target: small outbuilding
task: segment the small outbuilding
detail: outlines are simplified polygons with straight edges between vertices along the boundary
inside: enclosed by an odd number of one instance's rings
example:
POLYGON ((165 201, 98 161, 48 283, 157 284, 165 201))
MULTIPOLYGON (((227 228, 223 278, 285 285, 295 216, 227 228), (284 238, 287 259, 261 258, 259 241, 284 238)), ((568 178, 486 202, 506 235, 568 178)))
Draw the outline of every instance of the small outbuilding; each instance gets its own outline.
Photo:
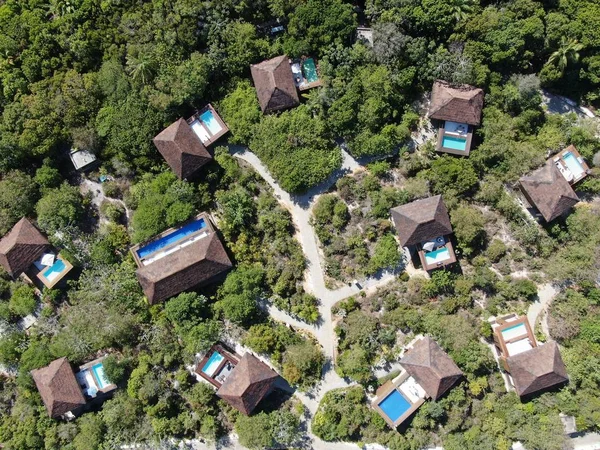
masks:
POLYGON ((91 152, 87 150, 77 149, 75 148, 71 150, 69 155, 74 167, 77 171, 84 172, 90 170, 97 165, 97 159, 95 155, 91 152))

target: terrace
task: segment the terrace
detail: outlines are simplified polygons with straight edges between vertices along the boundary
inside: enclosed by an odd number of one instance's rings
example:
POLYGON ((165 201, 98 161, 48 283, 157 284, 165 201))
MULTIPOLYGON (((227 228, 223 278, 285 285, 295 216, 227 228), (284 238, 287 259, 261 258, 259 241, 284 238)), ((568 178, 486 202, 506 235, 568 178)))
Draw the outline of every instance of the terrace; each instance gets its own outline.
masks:
POLYGON ((437 150, 443 152, 465 156, 469 154, 471 146, 473 133, 473 127, 468 124, 450 121, 444 121, 438 129, 437 150))
POLYGON ((167 256, 177 252, 197 241, 205 238, 215 232, 206 214, 202 213, 194 218, 194 219, 179 227, 169 229, 165 231, 151 240, 135 246, 131 248, 131 252, 139 268, 140 267, 147 266, 167 256))
POLYGON ((201 141, 203 145, 208 146, 212 144, 229 131, 227 126, 214 109, 211 104, 209 104, 187 120, 188 124, 201 141))
POLYGON ((420 243, 418 246, 418 252, 419 258, 423 267, 427 272, 453 263, 457 261, 453 247, 453 246, 448 236, 440 236, 432 240, 420 243))
POLYGON ((499 354, 499 359, 504 369, 508 372, 510 371, 506 358, 528 351, 538 346, 534 335, 526 316, 519 316, 512 314, 501 318, 497 318, 492 322, 493 336, 494 342, 499 354))
POLYGON ((299 91, 305 91, 323 85, 319 78, 317 68, 314 59, 309 57, 300 59, 290 60, 290 64, 295 84, 299 91))
POLYGON ((553 162, 563 176, 569 183, 571 185, 575 184, 587 176, 589 172, 589 167, 583 159, 581 155, 575 147, 571 145, 551 158, 553 162))
POLYGON ((40 282, 45 287, 50 289, 57 285, 73 268, 72 264, 61 256, 50 251, 48 251, 42 255, 39 259, 35 260, 28 270, 26 272, 27 277, 35 284, 39 286, 40 282))
POLYGON ((94 399, 102 395, 114 390, 118 387, 106 377, 102 361, 105 357, 102 357, 85 364, 79 367, 79 371, 74 375, 86 399, 94 399))
POLYGON ((214 344, 211 348, 201 360, 196 364, 195 373, 218 389, 220 388, 238 363, 241 357, 232 350, 228 349, 224 344, 214 344))
POLYGON ((417 383, 415 379, 406 372, 403 372, 396 378, 386 383, 377 390, 377 396, 372 403, 372 407, 376 410, 391 428, 395 429, 412 415, 424 402, 427 395, 424 389, 417 383))

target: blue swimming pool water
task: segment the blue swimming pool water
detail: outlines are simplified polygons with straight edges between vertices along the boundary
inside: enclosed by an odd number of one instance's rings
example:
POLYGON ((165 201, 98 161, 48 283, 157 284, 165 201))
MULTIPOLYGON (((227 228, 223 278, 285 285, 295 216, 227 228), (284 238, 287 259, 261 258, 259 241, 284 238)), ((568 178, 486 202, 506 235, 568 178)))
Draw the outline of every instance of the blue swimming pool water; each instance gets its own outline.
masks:
POLYGON ((443 247, 436 250, 429 252, 425 252, 425 259, 427 264, 433 264, 439 262, 444 261, 450 258, 450 254, 447 247, 443 247))
POLYGON ((308 82, 309 84, 318 80, 318 76, 315 63, 313 59, 309 58, 304 61, 302 65, 302 69, 304 74, 304 76, 308 82))
POLYGON ((579 162, 574 154, 570 152, 566 152, 562 157, 569 170, 571 171, 576 179, 580 177, 585 171, 581 163, 579 162))
POLYGON ((459 150, 464 151, 466 148, 466 139, 459 138, 451 136, 444 136, 442 142, 442 147, 455 150, 459 150))
POLYGON ((52 266, 51 266, 43 272, 43 276, 47 279, 51 281, 54 279, 63 272, 66 267, 66 266, 62 260, 57 258, 52 266))
POLYGON ((506 338, 513 333, 514 337, 522 334, 526 334, 527 332, 525 324, 521 322, 520 324, 514 325, 503 330, 502 331, 503 336, 506 338), (519 329, 520 333, 516 333, 517 329, 519 329))
POLYGON ((171 233, 144 246, 137 250, 138 257, 143 258, 161 249, 182 239, 191 234, 203 229, 206 225, 204 219, 198 219, 176 230, 171 233))
POLYGON ((209 376, 212 376, 224 358, 221 354, 215 351, 207 361, 201 371, 209 376))
POLYGON ((111 384, 107 377, 106 377, 102 363, 100 363, 93 366, 92 369, 93 372, 96 380, 100 389, 103 389, 107 386, 111 384))
POLYGON ((392 422, 396 422, 404 413, 410 409, 411 404, 399 391, 395 389, 378 405, 388 417, 392 422))
POLYGON ((214 116, 211 110, 208 110, 201 114, 199 118, 202 123, 206 126, 212 135, 219 133, 222 129, 222 127, 214 116))

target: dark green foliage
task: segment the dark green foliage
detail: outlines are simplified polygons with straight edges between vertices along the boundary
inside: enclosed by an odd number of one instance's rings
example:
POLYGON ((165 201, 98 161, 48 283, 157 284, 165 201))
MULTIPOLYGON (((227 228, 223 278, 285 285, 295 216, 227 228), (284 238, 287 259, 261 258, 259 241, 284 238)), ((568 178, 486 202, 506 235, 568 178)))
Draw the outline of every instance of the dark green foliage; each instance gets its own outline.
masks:
POLYGON ((293 193, 301 193, 323 181, 341 164, 341 157, 339 148, 331 141, 324 136, 325 130, 325 125, 323 120, 317 117, 313 117, 306 106, 301 106, 277 116, 273 115, 265 117, 257 127, 253 138, 249 144, 251 149, 260 157, 280 184, 283 189, 293 193), (293 165, 289 165, 289 161, 294 161, 293 165))
POLYGON ((142 180, 132 187, 127 201, 130 206, 135 209, 132 219, 132 225, 134 230, 133 241, 140 242, 150 238, 170 227, 178 224, 192 217, 199 207, 203 206, 205 202, 203 186, 197 187, 185 181, 178 180, 174 174, 169 171, 156 176, 146 175, 142 180))
POLYGON ((58 188, 50 190, 39 200, 36 206, 36 210, 38 217, 38 223, 41 228, 49 233, 54 233, 65 229, 71 226, 77 226, 81 221, 85 211, 82 197, 78 188, 64 183, 58 188))
POLYGON ((218 310, 222 312, 224 317, 233 322, 247 325, 257 318, 258 312, 257 302, 262 291, 264 279, 264 271, 258 266, 239 266, 229 274, 219 291, 219 300, 215 306, 218 310))
POLYGON ((462 196, 472 191, 476 186, 478 182, 478 177, 469 158, 457 158, 450 156, 444 156, 437 159, 432 163, 431 168, 427 176, 430 182, 433 193, 438 194, 442 194, 448 197, 462 196))
POLYGON ((283 377, 290 383, 294 385, 298 385, 301 389, 306 389, 315 385, 320 378, 325 359, 320 346, 307 339, 299 343, 289 346, 284 353, 282 360, 283 377))
POLYGON ((462 205, 451 212, 451 218, 452 226, 460 248, 465 255, 469 256, 481 250, 484 245, 486 237, 485 228, 485 218, 483 214, 478 208, 462 205))
POLYGON ((230 141, 236 144, 247 144, 252 138, 256 124, 260 121, 261 113, 256 95, 255 89, 251 86, 249 82, 245 81, 237 84, 235 89, 224 98, 220 104, 219 112, 222 114, 222 118, 227 124, 232 134, 230 141))
POLYGON ((10 311, 16 316, 23 317, 34 312, 38 301, 33 287, 29 285, 21 284, 14 289, 8 304, 10 311))
POLYGON ((288 26, 288 36, 284 43, 284 47, 287 54, 297 57, 306 54, 322 52, 326 46, 344 44, 348 44, 353 36, 355 28, 355 21, 351 6, 339 0, 310 0, 297 6, 290 16, 290 22, 288 26))
POLYGON ((4 176, 0 183, 0 234, 3 235, 23 216, 29 216, 34 212, 35 204, 39 195, 37 187, 33 179, 29 176, 19 171, 12 171, 4 176))
POLYGON ((112 383, 117 384, 121 384, 125 380, 127 369, 125 360, 120 360, 114 355, 108 355, 103 361, 103 365, 106 376, 112 383))

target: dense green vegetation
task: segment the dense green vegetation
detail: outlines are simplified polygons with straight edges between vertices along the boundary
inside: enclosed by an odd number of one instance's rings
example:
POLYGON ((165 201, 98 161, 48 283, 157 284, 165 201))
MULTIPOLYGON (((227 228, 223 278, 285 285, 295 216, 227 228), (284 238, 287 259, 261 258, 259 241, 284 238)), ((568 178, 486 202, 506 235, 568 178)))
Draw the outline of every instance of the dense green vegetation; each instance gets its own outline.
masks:
POLYGON ((215 150, 215 162, 202 169, 198 183, 177 180, 152 144, 152 137, 169 124, 211 101, 230 128, 229 142, 251 148, 285 190, 298 195, 327 180, 342 165, 342 147, 356 157, 388 157, 364 171, 339 178, 331 192, 321 196, 314 207, 314 225, 325 256, 325 268, 330 279, 346 282, 399 266, 400 255, 388 217, 388 208, 433 194, 443 194, 453 224, 461 270, 436 272, 430 279, 403 274, 394 284, 372 295, 347 299, 335 307, 339 339, 337 373, 362 385, 326 394, 313 421, 313 431, 323 439, 378 442, 396 450, 441 445, 448 449, 508 449, 516 439, 532 450, 563 448, 558 412, 574 415, 581 431, 598 431, 600 403, 598 306, 600 153, 598 121, 569 114, 549 114, 541 104, 541 87, 597 109, 600 104, 600 4, 595 0, 473 0, 367 0, 365 13, 373 29, 373 46, 354 40, 358 9, 348 0, 225 0, 191 1, 7 0, 0 3, 0 236, 24 216, 31 217, 75 267, 69 285, 40 293, 0 273, 0 363, 10 370, 0 377, 0 441, 6 449, 107 449, 135 443, 157 446, 171 437, 201 437, 210 441, 234 429, 248 448, 297 447, 303 413, 293 401, 246 418, 218 400, 208 386, 194 382, 184 367, 217 339, 231 338, 268 357, 290 383, 305 391, 317 385, 326 358, 311 336, 267 319, 261 306, 268 302, 307 323, 319 323, 318 300, 301 287, 306 263, 290 217, 260 177, 222 149, 215 150), (179 295, 163 305, 147 306, 127 248, 201 211, 212 213, 236 267, 220 286, 179 295), (547 313, 550 336, 561 344, 571 383, 565 388, 524 403, 505 390, 484 340, 491 337, 484 321, 490 315, 526 310, 542 283, 553 282, 560 292, 547 313), (416 332, 433 335, 466 374, 466 380, 441 401, 425 403, 405 434, 393 433, 366 405, 366 389, 377 386, 373 368, 395 359, 402 345, 416 332), (28 373, 62 355, 79 364, 106 350, 112 353, 105 370, 121 389, 99 409, 68 423, 49 419, 28 373), (423 95, 437 78, 473 84, 486 90, 483 118, 470 158, 437 155, 430 142, 414 147, 423 130, 423 95), (541 226, 533 221, 516 199, 516 180, 568 145, 574 143, 593 170, 576 188, 583 202, 569 216, 541 226), (279 114, 262 116, 250 78, 249 65, 285 53, 290 57, 315 56, 324 87, 302 94, 302 106, 279 114), (110 182, 85 187, 71 168, 67 150, 75 147, 95 152, 101 164, 88 180, 108 175, 110 182), (25 334, 17 323, 40 306, 39 322, 25 334), (272 35, 268 30, 278 18, 285 31, 272 35))

